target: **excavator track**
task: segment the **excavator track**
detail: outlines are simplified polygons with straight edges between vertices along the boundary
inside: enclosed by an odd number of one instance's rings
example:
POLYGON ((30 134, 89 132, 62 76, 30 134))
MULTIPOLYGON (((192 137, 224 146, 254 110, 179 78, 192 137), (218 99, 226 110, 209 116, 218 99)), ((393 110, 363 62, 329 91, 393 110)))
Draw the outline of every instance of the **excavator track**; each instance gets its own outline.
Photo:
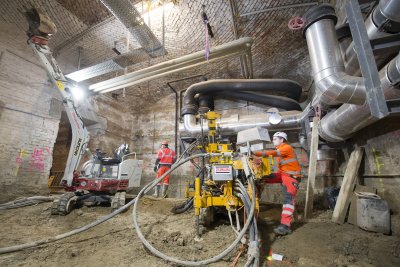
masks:
POLYGON ((125 205, 126 197, 126 192, 117 192, 114 196, 111 202, 111 206, 112 210, 115 210, 125 205))
POLYGON ((71 212, 77 198, 74 192, 70 192, 62 195, 57 199, 53 201, 53 204, 51 210, 51 214, 54 215, 60 215, 64 216, 71 212))

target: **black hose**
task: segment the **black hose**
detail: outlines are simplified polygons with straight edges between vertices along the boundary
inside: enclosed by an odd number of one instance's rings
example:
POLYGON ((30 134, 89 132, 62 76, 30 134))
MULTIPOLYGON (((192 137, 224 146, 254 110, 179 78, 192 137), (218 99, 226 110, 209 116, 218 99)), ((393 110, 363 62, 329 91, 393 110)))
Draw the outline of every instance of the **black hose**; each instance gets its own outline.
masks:
POLYGON ((257 94, 249 92, 231 92, 225 91, 223 92, 218 92, 214 94, 215 96, 235 100, 241 100, 248 101, 260 104, 285 110, 297 110, 302 111, 300 104, 296 101, 287 97, 280 96, 268 95, 257 94))
POLYGON ((185 212, 193 207, 193 204, 194 198, 192 197, 180 205, 176 206, 171 209, 171 212, 175 214, 180 214, 185 212))
POLYGON ((297 101, 299 101, 302 91, 301 85, 293 81, 285 79, 238 79, 232 80, 222 79, 220 80, 213 80, 197 83, 190 86, 187 90, 184 97, 184 106, 182 110, 182 115, 189 114, 196 114, 197 110, 197 106, 195 102, 195 94, 206 94, 212 92, 222 92, 220 91, 234 92, 253 91, 266 92, 279 95, 284 94, 288 97, 297 101))

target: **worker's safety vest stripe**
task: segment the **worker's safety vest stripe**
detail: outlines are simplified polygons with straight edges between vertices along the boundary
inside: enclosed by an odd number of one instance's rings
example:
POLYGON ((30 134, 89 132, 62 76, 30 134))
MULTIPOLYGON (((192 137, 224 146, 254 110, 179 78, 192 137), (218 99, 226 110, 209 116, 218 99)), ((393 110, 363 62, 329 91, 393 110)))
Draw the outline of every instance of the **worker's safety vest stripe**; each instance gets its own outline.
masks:
POLYGON ((301 174, 301 171, 286 171, 287 174, 296 175, 297 174, 301 174))
POLYGON ((301 176, 301 168, 299 162, 295 153, 293 149, 288 145, 284 143, 279 146, 276 151, 277 155, 279 158, 279 169, 284 172, 290 175, 296 176, 301 176), (285 159, 282 155, 282 152, 285 156, 285 159))
POLYGON ((283 209, 282 214, 292 215, 294 213, 292 211, 284 210, 283 209))
POLYGON ((283 209, 288 208, 294 210, 294 205, 288 204, 283 204, 283 209))
POLYGON ((168 165, 172 165, 173 163, 174 158, 176 157, 174 151, 173 151, 169 149, 161 149, 160 151, 159 149, 158 158, 160 159, 159 164, 168 165))

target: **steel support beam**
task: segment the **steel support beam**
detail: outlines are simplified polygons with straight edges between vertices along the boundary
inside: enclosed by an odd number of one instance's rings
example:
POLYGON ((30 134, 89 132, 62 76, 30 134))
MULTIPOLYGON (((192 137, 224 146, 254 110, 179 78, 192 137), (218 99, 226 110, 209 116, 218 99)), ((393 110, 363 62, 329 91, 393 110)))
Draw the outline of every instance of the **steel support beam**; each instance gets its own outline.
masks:
POLYGON ((389 112, 381 86, 379 75, 369 39, 359 5, 357 0, 350 0, 346 7, 346 11, 349 24, 352 34, 355 47, 355 51, 357 55, 362 75, 365 81, 366 92, 367 100, 370 110, 372 116, 379 119, 387 116, 389 112))

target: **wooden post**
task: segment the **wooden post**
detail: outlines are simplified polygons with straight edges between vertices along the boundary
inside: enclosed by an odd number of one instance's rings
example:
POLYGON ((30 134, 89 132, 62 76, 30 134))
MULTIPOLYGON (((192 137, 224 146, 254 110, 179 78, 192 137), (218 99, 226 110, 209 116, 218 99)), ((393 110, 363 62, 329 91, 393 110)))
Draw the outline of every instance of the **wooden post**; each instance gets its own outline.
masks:
POLYGON ((310 150, 309 165, 307 183, 307 187, 305 207, 305 214, 304 216, 306 219, 311 218, 312 214, 313 206, 313 199, 314 195, 315 181, 317 166, 317 162, 318 140, 319 140, 318 129, 319 117, 313 117, 312 128, 311 141, 310 150))
POLYGON ((360 147, 352 152, 349 159, 344 176, 340 190, 335 207, 332 217, 332 221, 341 224, 345 223, 345 218, 349 207, 351 196, 353 192, 359 168, 362 159, 364 148, 360 147))

